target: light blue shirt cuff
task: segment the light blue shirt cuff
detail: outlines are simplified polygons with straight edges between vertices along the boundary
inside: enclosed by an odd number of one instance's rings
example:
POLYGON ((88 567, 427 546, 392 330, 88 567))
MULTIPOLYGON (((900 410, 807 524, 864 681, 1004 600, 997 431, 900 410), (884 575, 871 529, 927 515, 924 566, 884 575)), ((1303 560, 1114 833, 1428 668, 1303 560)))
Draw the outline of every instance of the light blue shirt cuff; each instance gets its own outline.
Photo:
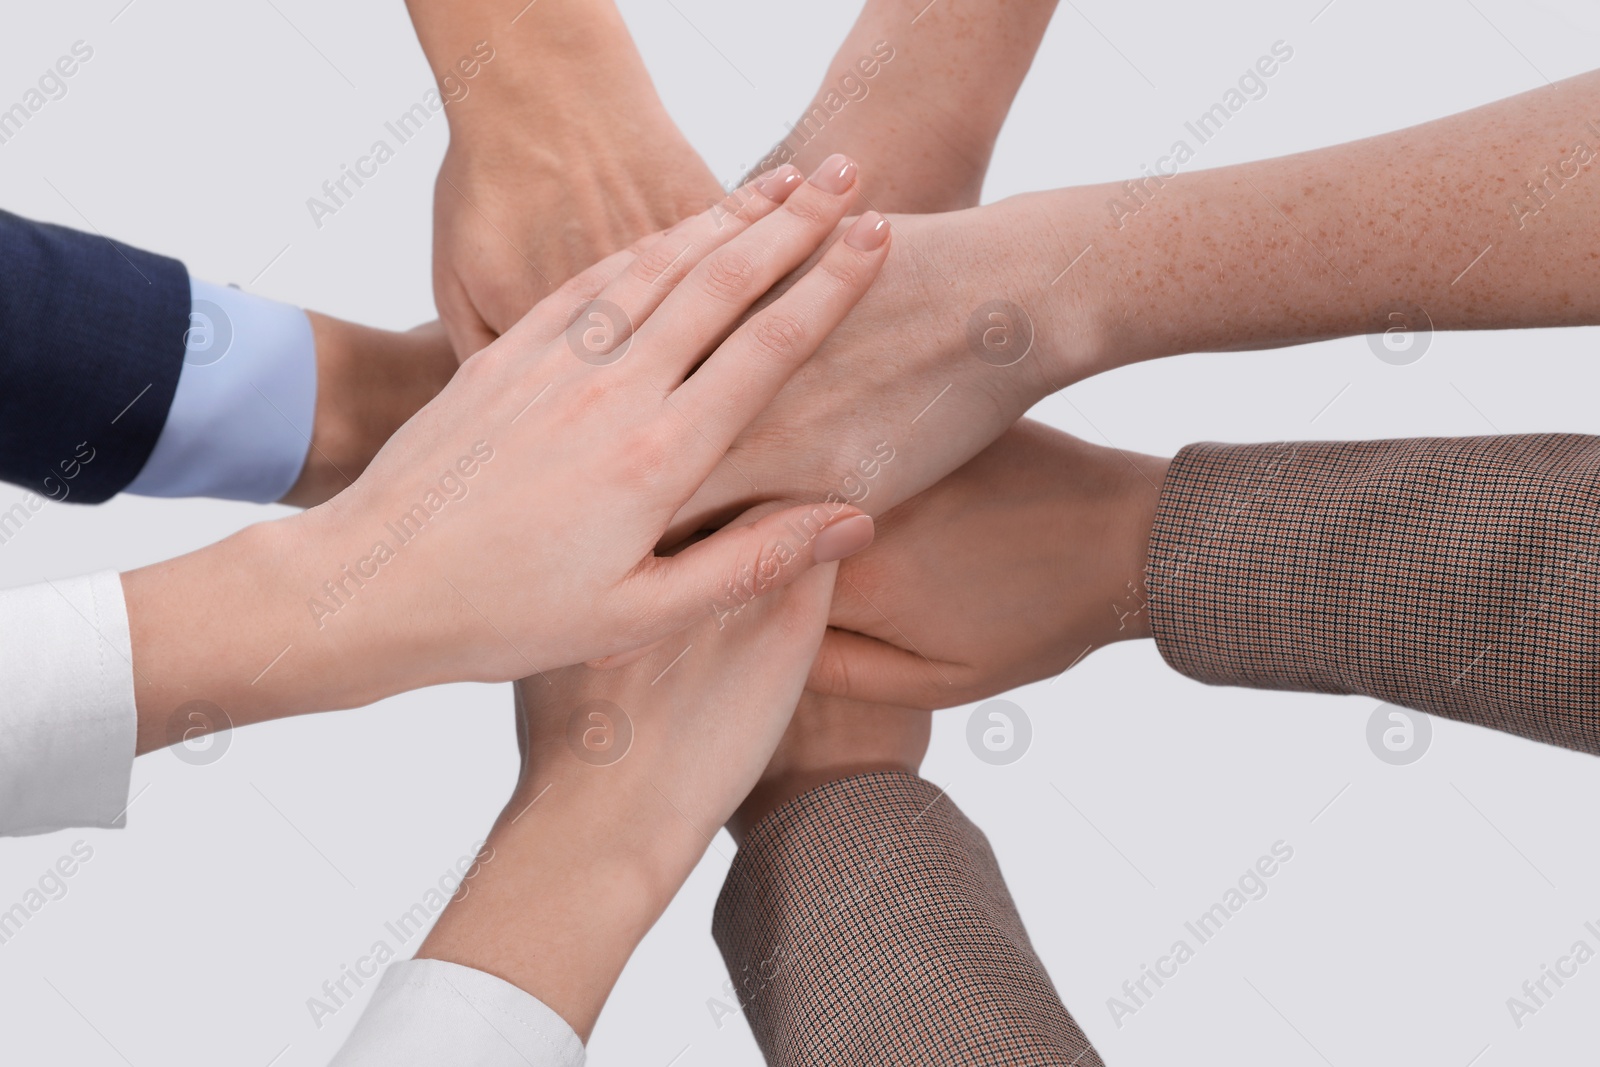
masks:
POLYGON ((300 308, 191 278, 191 323, 185 335, 184 364, 166 423, 146 464, 125 492, 152 497, 208 497, 266 503, 280 500, 298 480, 309 450, 316 405, 316 352, 310 321, 300 308))

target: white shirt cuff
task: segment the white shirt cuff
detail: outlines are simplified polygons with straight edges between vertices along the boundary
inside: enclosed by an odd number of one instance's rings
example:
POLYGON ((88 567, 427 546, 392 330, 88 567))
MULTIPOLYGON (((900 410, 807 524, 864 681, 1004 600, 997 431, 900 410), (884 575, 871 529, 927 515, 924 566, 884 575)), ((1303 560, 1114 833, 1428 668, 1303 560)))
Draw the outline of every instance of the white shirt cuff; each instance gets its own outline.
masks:
POLYGON ((135 751, 137 722, 128 620, 119 574, 107 572, 0 592, 0 789, 0 835, 11 836, 46 833, 69 827, 123 827, 135 751))
POLYGON ((542 1001, 507 982, 478 970, 442 960, 403 960, 389 965, 362 1016, 329 1067, 437 1067, 444 1064, 463 1064, 475 1067, 580 1067, 585 1061, 584 1046, 570 1026, 542 1001))
POLYGON ((279 500, 297 481, 309 450, 315 412, 317 379, 316 352, 310 321, 302 310, 232 288, 191 279, 191 323, 185 335, 184 363, 164 428, 147 462, 125 492, 153 497, 209 497, 267 503, 279 500))

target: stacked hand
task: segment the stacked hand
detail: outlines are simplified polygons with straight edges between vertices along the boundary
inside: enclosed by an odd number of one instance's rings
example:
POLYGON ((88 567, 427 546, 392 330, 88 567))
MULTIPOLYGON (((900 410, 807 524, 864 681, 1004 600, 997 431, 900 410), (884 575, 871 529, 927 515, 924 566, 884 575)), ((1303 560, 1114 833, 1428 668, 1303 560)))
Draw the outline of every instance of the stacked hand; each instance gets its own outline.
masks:
POLYGON ((931 710, 977 700, 1059 672, 1110 642, 1152 634, 1144 572, 1168 461, 1088 444, 1022 418, 1037 400, 1102 370, 1175 352, 1278 345, 1385 328, 1374 310, 1425 303, 1435 328, 1586 323, 1600 319, 1600 286, 1566 288, 1585 266, 1595 198, 1564 193, 1571 223, 1506 234, 1495 187, 1577 126, 1585 97, 1512 101, 1492 121, 1453 119, 1411 136, 1432 167, 1397 171, 1381 139, 1298 159, 977 204, 991 150, 1054 0, 1016 0, 990 8, 870 0, 803 117, 748 184, 727 196, 668 116, 615 9, 604 0, 545 0, 512 13, 487 0, 408 0, 447 107, 452 139, 436 184, 433 278, 441 323, 389 339, 314 317, 321 360, 315 456, 286 501, 318 506, 179 560, 126 575, 142 752, 166 743, 172 714, 205 701, 237 723, 354 705, 441 681, 516 679, 522 777, 489 842, 500 858, 430 936, 423 955, 472 965, 531 991, 586 1036, 626 959, 723 825, 742 842, 777 809, 830 780, 878 770, 914 773, 928 745, 931 710), (1439 220, 1397 243, 1383 220, 1402 201, 1439 220), (1501 247, 1493 289, 1457 269, 1501 247), (1437 173, 1480 175, 1446 194, 1437 173))
POLYGON ((880 517, 874 546, 841 566, 829 633, 813 671, 811 685, 821 692, 906 707, 941 708, 971 702, 1059 673, 1106 644, 1150 635, 1144 580, 1147 548, 1167 461, 1096 446, 1026 419, 954 474, 880 517))
POLYGON ((872 521, 849 506, 798 506, 714 535, 668 559, 653 554, 670 521, 744 426, 868 288, 887 254, 889 232, 877 215, 863 216, 785 296, 734 328, 755 299, 827 241, 854 192, 855 164, 835 156, 807 182, 791 167, 774 172, 674 231, 601 262, 536 307, 513 330, 466 363, 443 392, 400 429, 351 488, 303 515, 249 529, 207 550, 126 575, 140 711, 140 750, 164 744, 166 716, 191 699, 226 707, 235 724, 288 713, 354 705, 419 686, 457 679, 506 680, 649 645, 704 618, 736 613, 761 594, 791 582, 816 563, 840 559, 871 541, 872 521), (261 603, 222 658, 193 636, 198 628, 222 624, 242 595, 261 603))
POLYGON ((476 0, 411 0, 413 21, 438 75, 452 140, 436 181, 434 280, 436 304, 462 361, 511 329, 535 304, 592 264, 721 201, 724 191, 667 114, 620 16, 609 3, 548 0, 513 19, 476 0))
POLYGON ((600 672, 581 666, 526 679, 516 687, 524 765, 517 788, 486 842, 497 858, 474 882, 472 895, 443 915, 419 954, 475 966, 536 994, 586 1038, 628 956, 665 908, 717 833, 754 787, 787 727, 824 629, 835 567, 822 565, 781 592, 768 596, 725 627, 709 619, 630 665, 600 672))
POLYGON ((458 354, 463 360, 509 330, 531 307, 595 261, 631 245, 638 237, 666 228, 720 200, 724 192, 645 86, 639 94, 648 107, 641 109, 613 82, 620 101, 602 125, 572 124, 565 130, 576 138, 566 143, 503 136, 507 124, 536 128, 537 117, 495 114, 493 126, 480 132, 470 119, 454 123, 451 144, 439 173, 435 206, 435 298, 458 354))

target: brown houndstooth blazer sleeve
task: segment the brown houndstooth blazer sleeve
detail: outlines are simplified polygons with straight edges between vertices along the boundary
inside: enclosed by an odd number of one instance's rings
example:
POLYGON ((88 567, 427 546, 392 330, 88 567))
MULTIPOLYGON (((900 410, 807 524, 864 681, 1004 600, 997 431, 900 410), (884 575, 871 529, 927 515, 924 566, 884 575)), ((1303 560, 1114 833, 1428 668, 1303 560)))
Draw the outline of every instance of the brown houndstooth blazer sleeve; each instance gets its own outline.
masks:
POLYGON ((1160 651, 1174 668, 1201 681, 1218 684, 1373 696, 1388 702, 1600 755, 1600 437, 1550 434, 1453 439, 1189 446, 1175 457, 1162 492, 1147 559, 1151 622, 1160 651))
POLYGON ((957 1064, 1101 1067, 1102 1062, 1063 1005, 1028 938, 985 837, 939 789, 914 775, 880 773, 847 778, 810 790, 761 821, 738 852, 715 909, 713 931, 749 1022, 769 1065, 957 1064))

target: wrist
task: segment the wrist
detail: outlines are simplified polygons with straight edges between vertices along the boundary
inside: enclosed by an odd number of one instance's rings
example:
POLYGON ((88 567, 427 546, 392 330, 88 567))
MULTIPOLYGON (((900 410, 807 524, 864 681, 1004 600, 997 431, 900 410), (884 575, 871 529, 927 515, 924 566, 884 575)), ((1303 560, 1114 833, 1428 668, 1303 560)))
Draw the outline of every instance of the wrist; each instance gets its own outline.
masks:
POLYGON ((585 144, 602 140, 618 123, 629 124, 633 118, 630 109, 645 100, 660 106, 644 64, 620 15, 609 1, 582 0, 581 11, 572 0, 540 0, 509 33, 498 24, 469 33, 465 27, 453 27, 445 34, 430 34, 424 42, 451 129, 452 139, 515 147, 520 142, 585 144), (596 114, 604 114, 603 130, 594 130, 596 114), (606 107, 609 100, 623 106, 606 107))
POLYGON ((1078 191, 1069 189, 1046 193, 1019 194, 985 207, 987 227, 1001 236, 1008 253, 1001 274, 1033 319, 1037 399, 1128 361, 1118 338, 1119 314, 1108 298, 1104 242, 1078 191))
POLYGON ((128 609, 138 723, 137 752, 142 753, 170 744, 169 723, 182 707, 201 700, 213 710, 207 715, 223 723, 239 726, 300 714, 361 706, 423 683, 411 677, 416 656, 387 656, 382 632, 355 619, 340 631, 330 627, 320 631, 308 607, 331 544, 329 519, 320 510, 252 526, 197 552, 125 573, 121 578, 128 609))
POLYGON ((872 704, 807 692, 802 697, 783 740, 762 777, 726 824, 730 833, 741 846, 752 830, 769 815, 806 793, 836 780, 874 773, 917 774, 929 745, 932 717, 930 712, 881 704, 872 704))
POLYGON ((136 751, 141 754, 169 744, 168 725, 180 708, 201 700, 219 724, 241 725, 274 716, 266 711, 267 702, 284 698, 282 689, 250 684, 291 641, 289 620, 268 608, 274 593, 291 584, 284 556, 274 543, 276 522, 255 525, 195 552, 121 575, 128 613, 138 722, 136 751))
POLYGON ((626 885, 631 909, 642 924, 641 935, 665 909, 708 849, 708 839, 641 773, 631 773, 621 766, 626 760, 607 766, 593 766, 568 759, 570 770, 554 779, 547 799, 557 798, 556 804, 544 812, 544 824, 571 849, 574 870, 585 870, 596 885, 602 874, 626 885))
POLYGON ((403 333, 374 329, 308 311, 315 347, 317 395, 312 436, 300 477, 280 502, 308 508, 325 501, 347 488, 400 426, 442 390, 458 365, 443 330, 435 322, 403 333))
POLYGON ((788 162, 808 173, 836 150, 851 155, 863 166, 862 182, 851 213, 858 214, 870 209, 906 214, 929 214, 960 210, 977 205, 998 129, 986 131, 974 96, 987 90, 990 80, 979 78, 977 85, 948 78, 948 72, 918 61, 903 30, 916 13, 896 0, 892 3, 869 3, 831 61, 820 86, 782 139, 752 168, 751 177, 788 162), (959 103, 945 96, 959 91, 959 103))
MULTIPOLYGON (((491 833, 482 862, 455 905, 445 911, 419 951, 418 957, 449 960, 494 974, 539 998, 587 1040, 610 991, 635 948, 666 909, 694 864, 675 854, 663 862, 658 838, 662 832, 678 838, 680 829, 655 824, 648 815, 661 799, 639 797, 629 781, 604 782, 597 773, 619 769, 583 767, 594 774, 581 776, 564 772, 531 788, 534 776, 526 776, 491 833)), ((704 839, 698 838, 695 860, 704 849, 704 839)))
MULTIPOLYGON (((544 808, 542 825, 556 837, 572 842, 583 854, 573 864, 603 868, 628 882, 643 914, 649 914, 651 923, 667 906, 704 855, 717 824, 703 818, 682 797, 668 798, 675 771, 645 766, 642 752, 631 752, 612 764, 592 764, 575 758, 566 732, 544 743, 561 747, 531 761, 518 786, 523 805, 549 787, 537 807, 544 808)), ((521 805, 508 805, 507 810, 521 810, 521 805)))
POLYGON ((1110 591, 1110 620, 1106 634, 1106 642, 1152 638, 1148 589, 1146 579, 1149 545, 1162 488, 1170 462, 1169 458, 1124 453, 1119 459, 1126 469, 1119 501, 1113 512, 1116 518, 1111 537, 1113 560, 1110 573, 1121 578, 1121 583, 1110 591))

